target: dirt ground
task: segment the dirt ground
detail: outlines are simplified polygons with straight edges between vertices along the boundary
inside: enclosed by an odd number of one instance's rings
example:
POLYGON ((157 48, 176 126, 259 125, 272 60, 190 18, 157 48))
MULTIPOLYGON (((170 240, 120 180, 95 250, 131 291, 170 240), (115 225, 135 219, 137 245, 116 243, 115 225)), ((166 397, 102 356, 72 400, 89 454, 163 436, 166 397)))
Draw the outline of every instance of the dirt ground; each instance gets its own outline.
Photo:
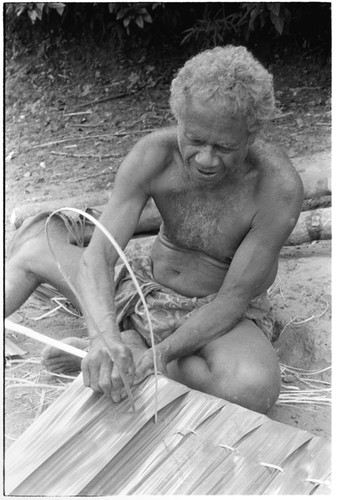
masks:
MULTIPOLYGON (((173 123, 168 106, 169 82, 174 72, 183 62, 178 55, 158 64, 151 59, 140 64, 135 60, 125 60, 122 65, 104 51, 90 56, 77 48, 60 53, 59 57, 25 56, 5 64, 5 117, 6 135, 5 148, 6 164, 5 183, 6 191, 5 210, 6 242, 15 231, 9 220, 13 209, 23 204, 88 195, 103 193, 112 188, 115 174, 123 157, 137 140, 151 130, 173 123)), ((331 305, 330 276, 330 241, 325 241, 284 248, 281 255, 279 276, 274 288, 272 297, 282 333, 276 347, 282 363, 307 370, 321 370, 331 365, 330 328, 331 305)), ((273 65, 270 69, 274 74, 278 111, 275 119, 264 133, 266 139, 276 142, 286 149, 291 158, 331 150, 331 135, 330 68, 309 57, 273 65)), ((18 334, 7 332, 7 337, 26 351, 27 364, 9 362, 6 369, 8 388, 6 395, 6 445, 10 445, 59 393, 67 379, 51 377, 42 371, 38 363, 41 345, 18 334)), ((16 320, 42 333, 60 339, 74 335, 85 336, 84 320, 59 311, 42 319, 35 319, 54 308, 33 296, 17 313, 16 320)), ((269 414, 270 418, 325 436, 331 436, 330 406, 325 404, 276 404, 269 414)), ((317 376, 327 388, 331 375, 328 370, 317 376)), ((284 386, 298 384, 298 379, 284 375, 284 386)))

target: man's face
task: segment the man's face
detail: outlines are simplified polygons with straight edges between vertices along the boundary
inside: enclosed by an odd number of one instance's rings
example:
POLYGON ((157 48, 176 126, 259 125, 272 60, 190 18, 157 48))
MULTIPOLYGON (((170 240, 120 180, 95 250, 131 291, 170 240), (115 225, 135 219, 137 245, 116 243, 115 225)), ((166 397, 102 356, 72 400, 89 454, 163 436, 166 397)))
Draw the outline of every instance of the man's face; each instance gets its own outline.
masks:
POLYGON ((249 138, 245 119, 241 117, 232 117, 223 113, 213 104, 205 104, 192 99, 186 104, 184 116, 179 122, 178 141, 181 155, 190 175, 196 180, 206 183, 216 184, 225 177, 238 173, 243 165, 248 150, 249 138))

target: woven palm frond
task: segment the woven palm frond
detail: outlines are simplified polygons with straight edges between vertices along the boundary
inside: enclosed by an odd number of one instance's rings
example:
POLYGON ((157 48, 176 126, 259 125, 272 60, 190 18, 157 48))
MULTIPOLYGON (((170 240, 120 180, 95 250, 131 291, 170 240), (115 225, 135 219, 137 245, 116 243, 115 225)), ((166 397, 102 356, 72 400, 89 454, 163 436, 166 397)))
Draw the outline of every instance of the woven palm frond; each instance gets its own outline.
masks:
POLYGON ((271 420, 267 417, 217 398, 192 390, 160 376, 158 382, 158 423, 153 422, 155 380, 152 376, 132 390, 136 405, 136 413, 132 412, 127 401, 116 403, 83 387, 80 375, 9 449, 6 458, 6 493, 13 495, 65 496, 69 495, 198 494, 310 494, 330 491, 331 466, 330 461, 331 448, 329 440, 271 420))

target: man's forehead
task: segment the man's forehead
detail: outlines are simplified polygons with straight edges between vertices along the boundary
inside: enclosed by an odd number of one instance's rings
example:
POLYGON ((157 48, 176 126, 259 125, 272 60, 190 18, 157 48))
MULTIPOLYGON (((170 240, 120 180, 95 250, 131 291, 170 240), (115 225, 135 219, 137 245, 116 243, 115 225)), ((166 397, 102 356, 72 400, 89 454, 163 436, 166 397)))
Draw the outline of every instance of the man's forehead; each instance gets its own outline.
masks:
POLYGON ((234 147, 240 144, 247 134, 246 122, 241 120, 240 117, 220 117, 209 114, 205 117, 201 117, 192 113, 186 113, 184 117, 179 122, 179 126, 188 139, 202 140, 207 142, 209 141, 215 144, 234 147))
POLYGON ((202 101, 194 98, 186 100, 185 109, 181 116, 181 120, 185 123, 202 122, 206 122, 213 123, 219 126, 230 127, 240 125, 246 126, 247 120, 246 116, 241 113, 237 113, 230 105, 221 105, 211 100, 207 101, 202 101))

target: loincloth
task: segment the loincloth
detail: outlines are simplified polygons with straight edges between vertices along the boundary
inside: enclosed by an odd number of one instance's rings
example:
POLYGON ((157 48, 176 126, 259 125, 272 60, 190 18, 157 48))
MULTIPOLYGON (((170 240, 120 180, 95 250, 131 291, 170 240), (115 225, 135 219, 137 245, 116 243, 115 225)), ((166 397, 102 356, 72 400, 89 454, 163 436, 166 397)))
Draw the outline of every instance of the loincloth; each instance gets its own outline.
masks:
MULTIPOLYGON (((161 342, 176 330, 196 311, 204 305, 209 303, 216 297, 216 293, 201 298, 184 296, 156 282, 152 272, 152 262, 149 253, 149 245, 144 249, 144 245, 139 244, 137 250, 137 240, 134 241, 136 248, 132 249, 129 262, 144 295, 150 315, 154 335, 155 343, 161 342)), ((147 319, 145 309, 132 280, 125 266, 121 265, 115 268, 115 304, 118 322, 122 330, 134 329, 143 337, 147 344, 151 346, 150 330, 147 319)), ((272 308, 266 291, 251 301, 245 314, 245 318, 252 320, 264 333, 269 340, 273 342, 274 320, 272 308)), ((128 253, 130 257, 130 247, 128 253)))

